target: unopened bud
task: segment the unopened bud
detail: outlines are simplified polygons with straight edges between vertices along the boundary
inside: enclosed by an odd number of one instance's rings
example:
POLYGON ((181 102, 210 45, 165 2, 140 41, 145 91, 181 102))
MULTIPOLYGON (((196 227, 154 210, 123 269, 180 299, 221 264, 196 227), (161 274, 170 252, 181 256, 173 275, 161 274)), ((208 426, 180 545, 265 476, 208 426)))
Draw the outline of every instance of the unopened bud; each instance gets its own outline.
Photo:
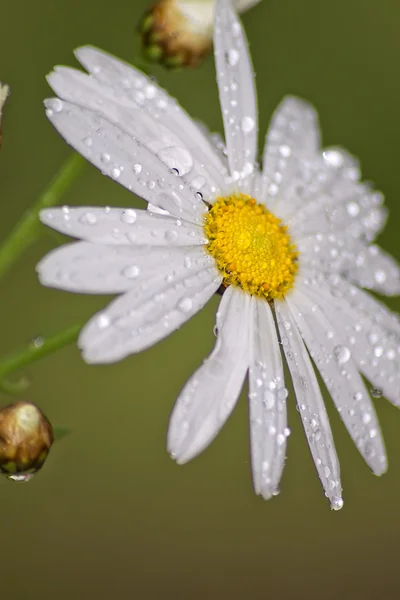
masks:
MULTIPOLYGON (((149 60, 161 63, 168 68, 185 67, 197 67, 211 51, 212 43, 215 4, 216 0, 159 0, 144 17, 140 25, 144 51, 149 60)), ((239 12, 243 12, 261 0, 233 0, 233 4, 239 12)))
POLYGON ((28 481, 43 466, 53 442, 53 428, 45 416, 35 404, 27 402, 17 402, 0 409, 0 470, 10 479, 17 481, 28 481))
POLYGON ((1 149, 2 139, 2 128, 1 124, 2 120, 2 114, 4 105, 7 98, 9 94, 9 89, 8 85, 0 83, 0 147, 1 149))

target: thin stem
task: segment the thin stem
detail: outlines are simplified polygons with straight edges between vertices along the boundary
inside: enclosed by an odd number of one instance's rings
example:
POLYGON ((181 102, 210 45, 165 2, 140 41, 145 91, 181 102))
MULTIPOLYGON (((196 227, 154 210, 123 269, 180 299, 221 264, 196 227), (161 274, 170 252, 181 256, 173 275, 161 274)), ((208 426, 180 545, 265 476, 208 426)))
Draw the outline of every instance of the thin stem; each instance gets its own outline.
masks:
POLYGON ((81 323, 64 330, 53 336, 46 339, 38 339, 33 341, 27 346, 15 352, 10 355, 0 359, 0 391, 7 393, 18 393, 26 389, 28 382, 24 377, 18 382, 14 383, 8 381, 8 377, 15 372, 77 340, 78 335, 82 327, 81 323))
POLYGON ((25 213, 17 224, 4 241, 0 248, 0 278, 19 257, 40 235, 42 226, 39 220, 39 212, 44 208, 52 206, 57 203, 63 194, 80 173, 85 162, 83 158, 79 155, 75 153, 68 158, 54 179, 32 207, 25 213))

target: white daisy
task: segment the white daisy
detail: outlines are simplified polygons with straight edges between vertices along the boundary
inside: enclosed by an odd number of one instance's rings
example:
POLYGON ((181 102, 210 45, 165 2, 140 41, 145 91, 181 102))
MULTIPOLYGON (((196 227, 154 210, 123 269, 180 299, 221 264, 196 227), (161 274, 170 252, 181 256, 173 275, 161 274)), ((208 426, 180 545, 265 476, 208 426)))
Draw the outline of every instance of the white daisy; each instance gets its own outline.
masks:
POLYGON ((312 361, 318 369, 352 438, 372 471, 379 476, 386 470, 386 455, 376 414, 362 374, 394 404, 400 404, 400 321, 361 287, 392 295, 400 292, 400 270, 392 259, 372 242, 383 226, 386 217, 381 195, 360 180, 357 161, 340 148, 321 150, 317 117, 312 106, 299 99, 286 97, 273 116, 267 136, 261 172, 257 164, 257 111, 252 69, 243 30, 228 0, 217 0, 215 30, 215 61, 226 136, 226 152, 222 152, 168 95, 136 69, 96 49, 83 46, 75 54, 91 75, 60 66, 48 78, 58 98, 47 101, 47 116, 65 139, 100 170, 149 202, 148 210, 105 208, 66 208, 45 210, 40 217, 46 225, 81 240, 52 251, 37 267, 43 284, 82 293, 117 293, 122 295, 87 324, 79 339, 85 360, 94 363, 111 363, 148 347, 168 335, 200 310, 221 285, 224 291, 216 317, 217 339, 213 352, 184 387, 171 416, 167 449, 180 464, 192 459, 210 444, 231 413, 248 374, 252 469, 255 491, 266 499, 276 494, 283 470, 288 433, 282 349, 290 371, 298 407, 315 466, 333 509, 342 507, 339 466, 328 418, 312 361))

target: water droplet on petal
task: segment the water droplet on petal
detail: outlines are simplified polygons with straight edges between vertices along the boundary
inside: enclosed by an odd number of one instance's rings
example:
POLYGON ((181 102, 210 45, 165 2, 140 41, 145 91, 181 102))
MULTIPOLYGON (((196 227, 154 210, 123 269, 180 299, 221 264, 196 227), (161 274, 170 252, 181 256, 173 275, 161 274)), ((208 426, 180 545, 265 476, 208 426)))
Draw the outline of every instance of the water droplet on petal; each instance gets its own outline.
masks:
POLYGON ((46 107, 57 113, 61 112, 63 108, 63 102, 58 98, 54 98, 49 100, 48 100, 46 104, 46 107))
POLYGON ((178 171, 179 176, 183 176, 190 172, 193 166, 193 160, 192 156, 189 151, 184 148, 174 147, 169 147, 161 150, 158 154, 159 158, 172 170, 178 171))
POLYGON ((387 275, 385 271, 381 270, 377 270, 374 275, 375 279, 375 280, 378 284, 382 284, 386 281, 387 277, 387 275))
POLYGON ((254 119, 248 116, 246 116, 242 119, 241 128, 244 134, 245 133, 249 133, 253 130, 255 126, 255 122, 254 119))
POLYGON ((347 211, 350 217, 355 217, 359 214, 360 210, 360 208, 358 204, 356 202, 352 201, 347 204, 347 211))
POLYGON ((337 168, 337 169, 343 166, 344 162, 344 158, 342 152, 338 151, 340 150, 331 149, 323 152, 323 158, 324 160, 330 167, 337 168))
POLYGON ((140 272, 140 268, 138 266, 134 265, 130 265, 123 270, 123 275, 127 277, 128 278, 133 279, 139 276, 140 272))
POLYGON ((111 321, 110 317, 106 314, 99 314, 97 318, 97 325, 100 329, 104 329, 108 327, 110 325, 111 321))
POLYGON ((108 164, 110 161, 111 156, 107 153, 102 153, 100 156, 100 161, 104 164, 108 164))
POLYGON ((172 243, 176 241, 178 237, 178 233, 176 231, 172 230, 167 230, 164 235, 165 238, 167 242, 172 243))
POLYGON ((343 364, 347 362, 351 357, 351 353, 349 349, 345 346, 336 346, 334 350, 335 356, 336 359, 339 364, 343 364))
POLYGON ((226 62, 231 66, 236 66, 239 61, 240 57, 240 55, 239 51, 233 48, 232 48, 225 54, 226 62))
POLYGON ((92 225, 96 224, 97 220, 97 219, 96 215, 92 212, 86 212, 80 217, 79 221, 83 224, 88 225, 92 225))
POLYGON ((343 507, 344 503, 343 499, 340 497, 333 497, 331 501, 331 509, 336 511, 341 509, 343 507))
POLYGON ((121 221, 128 224, 132 224, 136 222, 137 216, 136 212, 132 209, 128 209, 124 211, 123 212, 121 216, 121 221))
POLYGON ((88 136, 83 139, 83 143, 89 148, 91 148, 93 144, 93 141, 91 137, 89 136, 88 136))
POLYGON ((178 304, 178 309, 183 312, 186 313, 187 313, 192 309, 193 303, 191 299, 187 297, 185 297, 180 300, 178 304))

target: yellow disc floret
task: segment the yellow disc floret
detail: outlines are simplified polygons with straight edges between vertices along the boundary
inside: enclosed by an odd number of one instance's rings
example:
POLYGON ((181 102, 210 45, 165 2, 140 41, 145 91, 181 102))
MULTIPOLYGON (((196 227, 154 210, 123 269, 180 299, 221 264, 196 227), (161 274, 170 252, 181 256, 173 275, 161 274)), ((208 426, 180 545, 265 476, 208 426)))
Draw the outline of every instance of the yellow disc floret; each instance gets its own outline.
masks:
POLYGON ((207 251, 213 256, 224 279, 224 286, 235 285, 241 287, 245 292, 270 300, 283 297, 291 288, 298 268, 296 248, 282 222, 254 199, 246 195, 239 194, 226 197, 218 197, 206 215, 204 228, 208 240, 207 251))

